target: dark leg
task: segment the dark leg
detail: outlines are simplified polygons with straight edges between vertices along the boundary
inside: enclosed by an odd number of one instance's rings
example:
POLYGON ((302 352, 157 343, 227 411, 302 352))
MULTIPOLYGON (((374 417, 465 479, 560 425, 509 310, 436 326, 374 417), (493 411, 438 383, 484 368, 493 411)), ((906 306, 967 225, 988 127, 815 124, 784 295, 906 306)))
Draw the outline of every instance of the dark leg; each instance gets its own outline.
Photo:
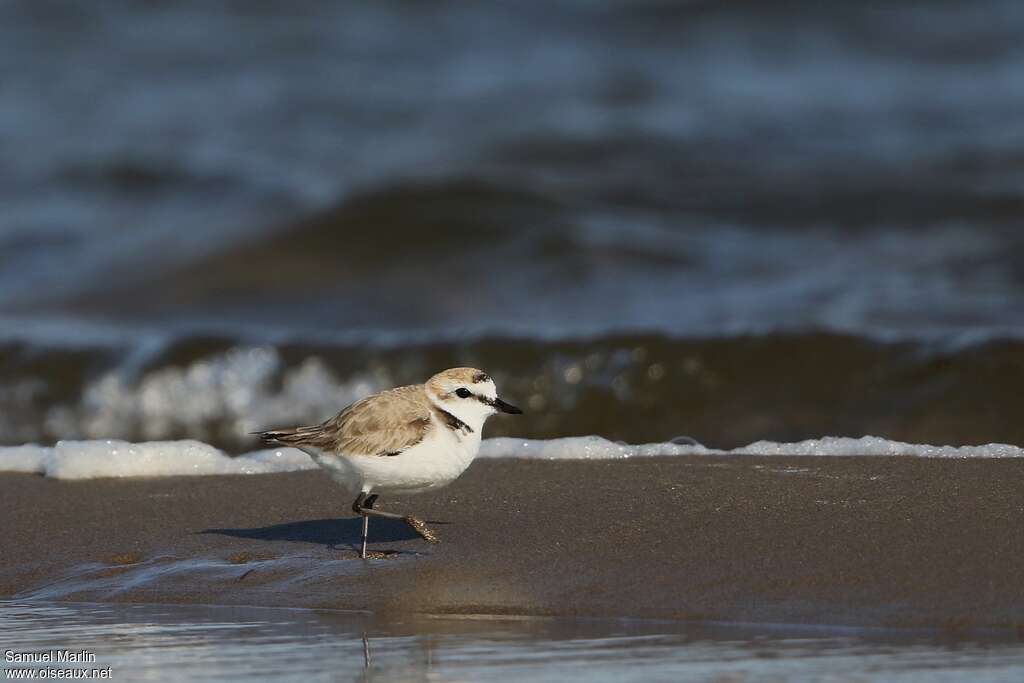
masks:
POLYGON ((420 537, 432 543, 440 541, 435 534, 420 519, 410 516, 406 516, 373 509, 373 505, 378 497, 377 493, 369 496, 365 493, 360 493, 352 507, 355 513, 363 516, 363 532, 361 558, 365 559, 368 525, 368 516, 375 516, 401 520, 408 524, 420 537))
POLYGON ((366 559, 368 535, 368 515, 363 510, 364 507, 372 507, 372 502, 366 506, 366 493, 362 491, 354 502, 352 506, 353 511, 362 516, 362 531, 360 557, 362 559, 366 559))
MULTIPOLYGON (((368 524, 369 516, 365 514, 363 516, 363 523, 361 547, 361 560, 366 558, 368 535, 368 524)), ((362 506, 365 509, 371 509, 378 498, 378 494, 372 494, 366 498, 362 506)))

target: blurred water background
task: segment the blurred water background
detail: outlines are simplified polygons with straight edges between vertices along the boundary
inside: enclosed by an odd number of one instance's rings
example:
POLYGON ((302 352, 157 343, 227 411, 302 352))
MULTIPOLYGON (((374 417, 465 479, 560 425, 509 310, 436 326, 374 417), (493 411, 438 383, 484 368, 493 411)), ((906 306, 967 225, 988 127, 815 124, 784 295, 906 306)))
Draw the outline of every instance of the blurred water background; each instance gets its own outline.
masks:
POLYGON ((912 442, 1023 444, 1024 316, 1024 6, 1015 0, 844 3, 708 1, 528 2, 94 2, 9 0, 0 11, 0 444, 76 438, 199 438, 236 451, 250 447, 253 428, 323 419, 359 395, 461 363, 485 367, 529 414, 524 420, 497 422, 488 432, 540 438, 586 433, 641 443, 687 434, 714 447, 731 447, 754 441, 871 434, 912 442))

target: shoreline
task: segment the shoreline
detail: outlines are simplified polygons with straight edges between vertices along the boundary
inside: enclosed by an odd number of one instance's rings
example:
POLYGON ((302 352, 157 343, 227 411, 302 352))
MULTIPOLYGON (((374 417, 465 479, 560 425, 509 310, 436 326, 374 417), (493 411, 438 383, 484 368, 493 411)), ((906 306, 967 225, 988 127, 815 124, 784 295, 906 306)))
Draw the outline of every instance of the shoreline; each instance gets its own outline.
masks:
POLYGON ((239 613, 276 615, 295 612, 319 615, 341 619, 359 619, 379 629, 397 628, 409 635, 428 633, 462 634, 482 632, 475 624, 499 624, 504 631, 517 628, 530 633, 544 631, 563 636, 572 632, 590 632, 599 636, 608 636, 610 626, 632 634, 697 633, 711 640, 741 638, 817 638, 850 637, 886 644, 919 643, 922 639, 943 642, 970 642, 1017 645, 1024 641, 1024 630, 1021 625, 993 626, 966 626, 954 624, 899 626, 816 623, 695 620, 667 617, 643 617, 615 615, 591 616, 498 613, 395 611, 379 611, 338 607, 275 606, 241 603, 167 602, 21 599, 0 595, 0 610, 12 607, 132 609, 147 608, 178 611, 184 618, 199 612, 215 615, 218 610, 227 610, 232 616, 239 613))
POLYGON ((1024 465, 1014 460, 949 460, 887 457, 741 456, 665 456, 623 461, 478 460, 459 481, 435 493, 380 500, 380 508, 447 522, 431 524, 443 541, 432 547, 397 521, 372 519, 370 549, 389 553, 383 558, 362 562, 355 557, 360 521, 346 512, 350 503, 320 471, 274 474, 65 481, 24 474, 0 474, 0 497, 5 520, 5 551, 0 559, 0 596, 6 599, 197 604, 342 609, 377 613, 659 619, 796 628, 939 629, 952 632, 1024 630, 1024 588, 1018 579, 1024 567, 1024 512, 1019 495, 1024 465))

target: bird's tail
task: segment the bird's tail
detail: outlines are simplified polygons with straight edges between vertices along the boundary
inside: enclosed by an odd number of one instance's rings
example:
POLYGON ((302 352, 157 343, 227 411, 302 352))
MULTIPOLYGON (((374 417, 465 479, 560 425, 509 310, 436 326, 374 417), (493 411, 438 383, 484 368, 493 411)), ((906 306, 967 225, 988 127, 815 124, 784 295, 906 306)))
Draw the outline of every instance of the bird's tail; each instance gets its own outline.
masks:
POLYGON ((311 435, 317 433, 321 430, 321 426, 310 426, 308 427, 302 427, 253 432, 252 434, 257 436, 264 445, 273 446, 295 446, 305 443, 311 435))

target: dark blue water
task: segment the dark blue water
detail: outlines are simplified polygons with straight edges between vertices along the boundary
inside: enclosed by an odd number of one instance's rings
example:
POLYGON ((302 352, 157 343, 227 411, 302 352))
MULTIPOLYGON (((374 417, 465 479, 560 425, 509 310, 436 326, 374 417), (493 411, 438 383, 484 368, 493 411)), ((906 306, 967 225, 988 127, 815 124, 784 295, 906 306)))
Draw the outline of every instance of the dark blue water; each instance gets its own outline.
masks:
POLYGON ((822 327, 877 333, 975 329, 1019 331, 1024 320, 1021 217, 1024 147, 1024 8, 1011 0, 856 4, 683 2, 547 3, 307 3, 301 9, 269 3, 8 2, 0 10, 0 130, 5 162, 0 170, 0 310, 147 319, 160 325, 225 324, 346 332, 499 330, 538 335, 648 328, 689 335, 822 327))
POLYGON ((244 2, 13 2, 0 10, 0 442, 85 436, 152 438, 197 435, 241 448, 229 396, 238 381, 282 408, 269 421, 323 419, 329 397, 423 378, 447 364, 484 364, 545 416, 522 421, 525 437, 591 433, 642 442, 691 433, 711 445, 872 433, 908 441, 1024 443, 1015 415, 1023 369, 1016 340, 1024 329, 1024 42, 1024 8, 1014 0, 828 4, 809 2, 310 2, 300 6, 244 2), (255 347, 278 359, 270 370, 235 363, 255 347))

